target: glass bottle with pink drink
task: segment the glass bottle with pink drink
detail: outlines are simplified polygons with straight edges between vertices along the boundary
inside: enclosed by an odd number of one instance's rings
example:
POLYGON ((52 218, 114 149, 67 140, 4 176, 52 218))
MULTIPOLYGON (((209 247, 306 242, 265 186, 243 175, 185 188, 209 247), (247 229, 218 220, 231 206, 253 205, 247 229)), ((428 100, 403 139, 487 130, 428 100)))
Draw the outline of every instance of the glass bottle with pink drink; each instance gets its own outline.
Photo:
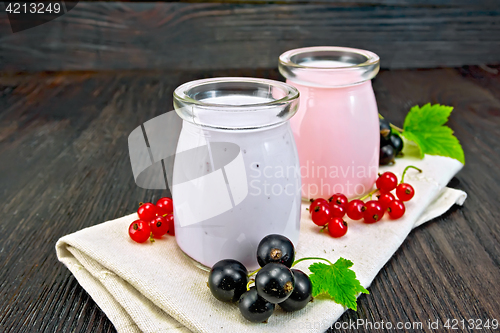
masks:
POLYGON ((294 86, 299 90, 301 101, 298 112, 290 122, 297 146, 301 168, 302 184, 302 196, 306 199, 322 197, 326 198, 339 191, 349 197, 354 197, 369 192, 377 177, 379 157, 379 128, 378 111, 371 80, 379 71, 379 57, 372 52, 358 49, 339 47, 309 47, 287 51, 279 57, 279 70, 290 85, 294 86))

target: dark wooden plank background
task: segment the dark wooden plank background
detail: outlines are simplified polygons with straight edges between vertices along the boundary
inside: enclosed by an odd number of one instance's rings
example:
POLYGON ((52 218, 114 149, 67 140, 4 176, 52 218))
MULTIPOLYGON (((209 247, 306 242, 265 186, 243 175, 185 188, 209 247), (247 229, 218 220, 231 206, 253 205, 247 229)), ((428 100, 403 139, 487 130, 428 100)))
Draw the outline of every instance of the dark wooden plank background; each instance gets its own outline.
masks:
MULTIPOLYGON (((276 70, 241 69, 216 71, 85 72, 42 73, 0 77, 0 305, 0 332, 114 332, 112 324, 55 256, 54 244, 60 236, 133 212, 139 201, 155 200, 163 195, 163 191, 143 190, 134 184, 128 156, 127 139, 129 132, 145 121, 172 108, 172 89, 186 81, 207 76, 240 75, 281 79, 276 70)), ((469 196, 463 208, 454 207, 443 216, 414 230, 371 285, 371 294, 360 296, 358 312, 348 311, 340 318, 340 322, 359 319, 399 322, 456 319, 500 319, 500 225, 498 221, 500 210, 496 194, 500 192, 500 177, 497 168, 500 163, 500 76, 497 68, 465 67, 454 69, 410 70, 382 71, 373 82, 380 111, 396 124, 401 125, 404 115, 411 106, 429 102, 453 105, 455 109, 449 123, 463 144, 467 165, 451 184, 468 192, 469 196)))
POLYGON ((422 68, 500 63, 500 8, 498 0, 415 0, 317 1, 287 0, 279 1, 233 0, 222 3, 178 2, 137 3, 107 2, 102 3, 80 2, 68 13, 46 24, 13 34, 5 12, 0 13, 0 71, 16 72, 23 71, 164 69, 175 68, 187 69, 276 68, 278 56, 286 50, 299 47, 322 45, 337 45, 369 49, 381 55, 383 68, 422 68))
MULTIPOLYGON (((133 182, 127 148, 127 138, 130 131, 143 122, 172 108, 172 90, 181 83, 200 77, 223 76, 251 76, 281 79, 275 68, 279 53, 291 48, 316 45, 340 45, 370 49, 381 55, 383 68, 415 68, 500 63, 500 8, 498 0, 320 0, 247 1, 229 0, 220 2, 95 3, 82 1, 68 13, 45 25, 13 34, 2 5, 0 15, 0 218, 0 332, 114 332, 113 325, 55 256, 54 246, 57 239, 70 232, 130 213, 139 201, 154 200, 166 193, 138 188, 133 182)), ((382 71, 373 83, 381 113, 400 125, 406 112, 412 105, 436 102, 455 106, 450 123, 465 148, 467 165, 451 184, 470 194, 463 208, 455 207, 445 215, 413 231, 403 245, 375 279, 368 295, 360 296, 358 312, 348 311, 339 321, 358 320, 402 322, 455 319, 500 319, 500 227, 497 222, 500 212, 495 194, 500 192, 500 176, 496 169, 500 162, 500 66, 487 67, 466 66, 453 69, 403 70, 382 71)))

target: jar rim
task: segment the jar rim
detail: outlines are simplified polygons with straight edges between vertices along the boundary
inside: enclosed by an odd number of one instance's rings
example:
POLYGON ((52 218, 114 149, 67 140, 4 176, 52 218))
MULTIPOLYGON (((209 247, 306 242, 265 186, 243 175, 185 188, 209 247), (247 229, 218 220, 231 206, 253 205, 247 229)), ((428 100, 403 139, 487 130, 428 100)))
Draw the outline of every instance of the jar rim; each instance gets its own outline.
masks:
POLYGON ((295 49, 287 51, 280 55, 279 59, 280 63, 287 66, 291 66, 299 68, 308 68, 324 70, 342 70, 359 67, 369 66, 374 64, 379 63, 380 60, 378 55, 370 51, 359 49, 346 47, 328 46, 317 46, 315 47, 308 47, 295 49), (356 64, 350 66, 338 67, 332 67, 312 66, 304 65, 297 63, 292 60, 292 57, 301 55, 305 53, 318 53, 325 51, 332 51, 349 53, 353 54, 360 55, 366 58, 364 62, 356 64))
POLYGON ((231 107, 219 111, 237 111, 240 109, 256 108, 276 105, 288 102, 298 98, 299 94, 297 89, 283 82, 268 79, 243 77, 218 77, 214 78, 201 79, 188 82, 181 85, 174 90, 174 99, 187 104, 192 104, 203 107, 231 107), (188 93, 191 89, 205 85, 221 83, 227 83, 229 82, 236 83, 263 84, 267 84, 271 87, 275 87, 280 89, 286 93, 284 97, 267 102, 244 104, 242 104, 209 103, 190 97, 188 93))
POLYGON ((279 60, 279 72, 286 78, 294 82, 315 86, 338 87, 353 85, 372 79, 378 73, 380 66, 380 59, 378 55, 371 51, 347 47, 331 46, 316 46, 289 50, 280 55, 279 60), (346 66, 322 66, 314 65, 316 60, 323 61, 328 61, 343 62, 346 66), (313 65, 307 63, 312 61, 313 65))
POLYGON ((298 108, 299 91, 295 87, 283 82, 268 79, 241 77, 219 77, 190 81, 179 86, 174 92, 174 107, 177 114, 184 120, 200 126, 222 129, 254 129, 278 125, 290 119, 296 112, 298 108), (220 102, 216 101, 220 97, 220 102))

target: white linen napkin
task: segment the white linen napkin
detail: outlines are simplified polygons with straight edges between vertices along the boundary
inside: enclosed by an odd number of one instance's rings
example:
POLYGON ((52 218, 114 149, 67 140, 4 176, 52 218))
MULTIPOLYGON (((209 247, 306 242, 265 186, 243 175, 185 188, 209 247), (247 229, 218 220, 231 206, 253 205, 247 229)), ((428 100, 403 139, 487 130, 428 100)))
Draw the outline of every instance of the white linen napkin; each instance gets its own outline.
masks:
MULTIPOLYGON (((137 218, 136 213, 87 228, 61 238, 56 245, 58 259, 63 262, 113 323, 118 332, 219 332, 223 331, 240 332, 287 332, 306 329, 313 332, 322 332, 329 328, 347 308, 328 300, 316 300, 298 312, 286 313, 277 307, 267 323, 255 324, 249 322, 242 317, 236 305, 220 302, 212 296, 207 286, 208 273, 197 268, 185 257, 177 246, 174 237, 166 236, 152 244, 148 243, 136 244, 128 237, 128 225, 137 218)), ((373 225, 347 219, 349 231, 343 238, 333 239, 328 234, 319 233, 319 228, 312 223, 303 204, 300 235, 296 257, 319 256, 335 262, 340 256, 355 262, 352 268, 363 286, 367 289, 377 274, 402 243, 412 229, 444 213, 454 204, 462 205, 467 196, 465 192, 448 188, 446 184, 464 165, 448 157, 426 156, 422 160, 409 157, 398 159, 396 165, 381 168, 381 172, 390 170, 400 178, 404 168, 411 164, 422 169, 423 173, 419 174, 413 170, 408 171, 405 180, 415 188, 415 197, 406 204, 406 213, 400 220, 390 220, 386 217, 373 225)), ((296 267, 307 272, 307 268, 313 261, 300 262, 296 267)))

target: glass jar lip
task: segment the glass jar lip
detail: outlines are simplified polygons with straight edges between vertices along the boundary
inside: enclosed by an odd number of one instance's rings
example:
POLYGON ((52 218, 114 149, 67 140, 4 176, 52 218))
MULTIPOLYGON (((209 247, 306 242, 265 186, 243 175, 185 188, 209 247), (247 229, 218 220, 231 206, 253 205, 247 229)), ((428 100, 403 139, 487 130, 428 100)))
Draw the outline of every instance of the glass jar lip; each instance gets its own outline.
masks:
POLYGON ((378 73, 380 66, 380 59, 378 55, 371 51, 347 47, 331 46, 315 46, 289 50, 280 55, 279 60, 279 72, 286 78, 296 83, 320 87, 340 87, 358 84, 371 79, 378 73), (308 62, 315 61, 315 56, 321 61, 329 61, 344 62, 346 66, 319 66, 316 64, 308 65, 308 62), (310 59, 302 62, 297 60, 310 59))
POLYGON ((280 55, 279 59, 280 63, 284 65, 289 66, 300 68, 308 68, 329 71, 334 71, 343 70, 360 67, 364 67, 376 64, 380 62, 380 59, 378 55, 370 51, 359 49, 346 47, 328 46, 318 46, 314 47, 308 47, 295 49, 287 51, 280 55), (292 57, 300 55, 306 53, 318 53, 324 51, 334 51, 350 53, 362 56, 366 58, 364 62, 358 64, 354 64, 350 66, 337 67, 333 67, 311 66, 299 64, 293 61, 292 57))
POLYGON ((176 112, 183 120, 200 126, 228 130, 256 129, 278 125, 285 122, 295 115, 298 108, 299 98, 299 93, 298 89, 286 83, 268 79, 241 77, 219 77, 191 81, 183 84, 174 90, 174 107, 176 112))
POLYGON ((292 101, 299 97, 299 91, 295 88, 283 82, 268 79, 243 77, 219 77, 215 78, 200 79, 188 82, 181 85, 175 89, 173 94, 174 98, 183 103, 204 107, 212 107, 216 108, 225 107, 231 107, 229 108, 220 109, 220 111, 237 111, 241 109, 255 108, 278 105, 292 101), (281 89, 286 94, 282 98, 266 102, 247 104, 235 104, 213 103, 204 102, 193 98, 189 96, 188 92, 195 87, 199 87, 203 85, 222 83, 229 83, 227 82, 239 83, 260 84, 264 84, 281 89))

